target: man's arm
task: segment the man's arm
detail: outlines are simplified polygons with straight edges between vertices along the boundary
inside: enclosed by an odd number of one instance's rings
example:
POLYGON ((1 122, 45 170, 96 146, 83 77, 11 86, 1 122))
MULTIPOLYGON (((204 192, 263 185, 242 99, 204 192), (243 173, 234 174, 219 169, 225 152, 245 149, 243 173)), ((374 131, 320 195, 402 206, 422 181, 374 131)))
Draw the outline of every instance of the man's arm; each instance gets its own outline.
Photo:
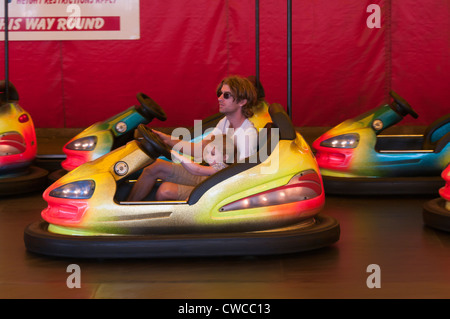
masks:
POLYGON ((216 171, 213 167, 209 166, 204 166, 194 162, 182 155, 172 150, 171 152, 172 156, 172 160, 175 162, 180 162, 183 167, 192 174, 194 175, 207 176, 214 174, 216 171))
POLYGON ((152 129, 152 131, 156 133, 162 140, 162 141, 168 145, 172 148, 176 145, 176 151, 179 151, 186 155, 191 156, 197 155, 198 158, 195 158, 196 161, 202 161, 203 150, 206 145, 203 140, 199 142, 195 143, 188 141, 177 139, 170 135, 160 132, 156 130, 152 129), (197 150, 196 152, 196 148, 198 148, 197 150))

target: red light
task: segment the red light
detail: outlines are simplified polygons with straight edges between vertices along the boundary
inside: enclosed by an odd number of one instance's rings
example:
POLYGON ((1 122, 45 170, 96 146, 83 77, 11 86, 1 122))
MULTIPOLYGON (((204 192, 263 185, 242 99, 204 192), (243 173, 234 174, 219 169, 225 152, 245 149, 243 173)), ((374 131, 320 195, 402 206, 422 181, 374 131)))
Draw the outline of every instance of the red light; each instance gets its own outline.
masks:
POLYGON ((27 114, 23 114, 21 115, 20 115, 19 119, 18 119, 20 123, 25 123, 29 121, 29 118, 27 114))
POLYGON ((341 165, 343 164, 345 160, 345 156, 344 154, 336 153, 330 153, 328 159, 328 163, 329 161, 330 165, 341 165))
POLYGON ((44 209, 41 213, 42 218, 48 222, 52 224, 67 226, 79 224, 81 220, 86 212, 88 205, 85 201, 81 200, 74 200, 68 201, 67 199, 53 198, 48 196, 47 192, 50 189, 47 189, 43 196, 48 203, 48 207, 44 209))
POLYGON ((340 168, 338 167, 344 168, 348 166, 349 157, 351 157, 351 152, 350 154, 325 152, 319 151, 321 152, 316 152, 316 159, 320 167, 325 168, 336 168, 334 169, 340 168))

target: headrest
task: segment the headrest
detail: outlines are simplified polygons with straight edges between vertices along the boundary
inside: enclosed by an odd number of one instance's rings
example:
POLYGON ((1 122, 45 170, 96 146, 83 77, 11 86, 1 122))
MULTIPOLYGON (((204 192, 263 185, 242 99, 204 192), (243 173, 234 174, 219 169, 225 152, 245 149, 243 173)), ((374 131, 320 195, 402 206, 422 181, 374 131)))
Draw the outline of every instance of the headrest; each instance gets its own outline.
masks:
POLYGON ((251 75, 253 76, 248 76, 247 79, 253 84, 256 89, 257 94, 257 98, 258 100, 264 98, 265 96, 265 92, 263 87, 261 83, 256 77, 256 76, 251 75))
POLYGON ((446 134, 450 132, 450 113, 441 117, 428 126, 424 133, 424 149, 433 149, 438 140, 442 138, 446 134))
MULTIPOLYGON (((14 85, 10 82, 8 87, 9 91, 8 90, 9 97, 9 101, 17 101, 19 100, 19 96, 17 91, 14 85)), ((1 104, 8 102, 6 99, 6 82, 5 80, 1 80, 0 83, 0 100, 1 104)))
POLYGON ((434 149, 434 152, 437 153, 441 152, 450 142, 450 132, 446 134, 442 137, 442 138, 438 140, 434 149))
POLYGON ((279 132, 280 140, 294 140, 296 137, 296 132, 293 124, 290 118, 284 109, 279 103, 274 103, 269 106, 269 113, 273 122, 275 126, 279 128, 279 132))

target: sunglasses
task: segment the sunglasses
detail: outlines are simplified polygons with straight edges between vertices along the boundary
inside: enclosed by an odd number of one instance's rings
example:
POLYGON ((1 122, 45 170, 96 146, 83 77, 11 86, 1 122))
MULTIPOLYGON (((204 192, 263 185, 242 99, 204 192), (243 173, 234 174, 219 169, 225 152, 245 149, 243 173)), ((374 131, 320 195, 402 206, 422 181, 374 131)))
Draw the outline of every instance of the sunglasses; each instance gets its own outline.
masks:
POLYGON ((218 91, 217 93, 217 97, 219 97, 223 95, 223 98, 227 100, 227 99, 232 98, 233 98, 235 97, 231 94, 232 93, 227 91, 225 92, 218 91))

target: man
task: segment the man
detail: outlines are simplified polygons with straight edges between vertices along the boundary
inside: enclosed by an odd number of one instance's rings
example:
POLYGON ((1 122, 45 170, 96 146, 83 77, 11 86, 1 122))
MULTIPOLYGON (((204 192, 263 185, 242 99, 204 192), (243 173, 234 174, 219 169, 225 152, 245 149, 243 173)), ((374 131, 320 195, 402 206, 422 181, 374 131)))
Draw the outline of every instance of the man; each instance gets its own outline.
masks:
MULTIPOLYGON (((161 132, 155 131, 165 143, 172 147, 176 145, 178 150, 182 150, 185 155, 195 155, 195 147, 201 147, 201 155, 206 146, 213 136, 224 134, 232 136, 236 146, 237 152, 237 158, 241 161, 256 152, 257 148, 257 131, 248 118, 253 115, 252 108, 256 104, 257 98, 255 87, 248 79, 237 76, 229 76, 220 83, 217 90, 219 108, 219 112, 226 116, 219 122, 210 134, 199 143, 193 143, 186 141, 181 141, 161 132)), ((156 183, 157 179, 161 179, 163 182, 158 189, 156 195, 156 200, 186 200, 195 186, 203 181, 207 176, 194 175, 190 173, 179 163, 173 163, 158 159, 155 162, 146 167, 134 186, 128 197, 128 201, 139 201, 146 197, 156 183)))

